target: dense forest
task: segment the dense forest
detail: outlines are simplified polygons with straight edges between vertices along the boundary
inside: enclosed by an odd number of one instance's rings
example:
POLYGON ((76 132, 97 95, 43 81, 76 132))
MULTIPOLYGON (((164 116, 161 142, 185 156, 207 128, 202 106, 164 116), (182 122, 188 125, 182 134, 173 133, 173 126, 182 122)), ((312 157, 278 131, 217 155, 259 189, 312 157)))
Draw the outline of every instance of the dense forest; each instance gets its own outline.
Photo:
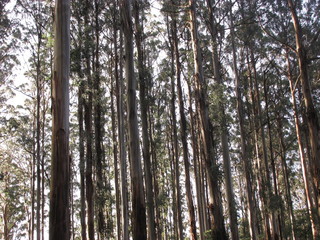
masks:
POLYGON ((0 239, 7 240, 77 240, 129 239, 138 240, 184 239, 245 240, 320 239, 320 0, 312 0, 71 0, 0 0, 0 239))

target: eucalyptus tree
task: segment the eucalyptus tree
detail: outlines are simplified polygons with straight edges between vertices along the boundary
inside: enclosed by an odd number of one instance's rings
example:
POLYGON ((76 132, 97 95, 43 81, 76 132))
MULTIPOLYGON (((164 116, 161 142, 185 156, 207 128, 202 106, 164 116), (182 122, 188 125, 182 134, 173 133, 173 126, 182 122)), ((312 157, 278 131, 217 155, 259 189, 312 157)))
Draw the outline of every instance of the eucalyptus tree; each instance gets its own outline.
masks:
POLYGON ((239 123, 241 144, 241 159, 245 178, 246 186, 246 195, 248 207, 247 209, 248 213, 249 223, 249 228, 251 239, 253 240, 257 239, 258 234, 257 225, 257 219, 255 205, 255 197, 252 186, 252 176, 251 165, 248 157, 247 148, 246 131, 244 123, 245 118, 244 114, 244 110, 242 96, 243 94, 241 90, 244 87, 242 87, 239 75, 237 54, 235 42, 235 34, 234 19, 231 2, 230 5, 230 29, 232 53, 232 64, 233 68, 235 85, 236 99, 236 105, 237 115, 239 123))
POLYGON ((198 110, 197 109, 200 120, 201 138, 203 146, 205 162, 205 166, 207 177, 209 192, 209 205, 212 224, 212 235, 213 239, 227 239, 227 235, 225 229, 224 220, 220 195, 220 190, 218 180, 218 169, 214 154, 212 138, 212 124, 209 118, 208 111, 206 85, 203 69, 201 52, 198 33, 195 1, 189 0, 189 7, 190 27, 193 55, 195 79, 195 92, 198 110))
POLYGON ((33 185, 32 189, 36 189, 36 199, 35 204, 32 201, 32 206, 36 205, 36 235, 38 240, 43 239, 44 237, 44 229, 45 215, 44 217, 45 207, 45 167, 46 152, 45 145, 47 141, 46 137, 45 128, 47 125, 46 119, 48 114, 48 100, 49 81, 51 77, 51 52, 52 48, 51 25, 52 20, 50 12, 50 6, 41 2, 36 3, 21 0, 17 2, 15 12, 22 18, 27 18, 26 22, 21 21, 21 27, 23 30, 24 38, 30 41, 25 41, 26 45, 25 47, 30 51, 31 55, 29 60, 30 68, 25 74, 31 81, 33 85, 36 93, 35 99, 35 106, 36 110, 35 119, 35 169, 36 167, 34 179, 36 180, 36 188, 33 185))
POLYGON ((132 234, 134 240, 147 239, 146 226, 146 208, 145 203, 143 181, 139 140, 137 108, 136 93, 136 80, 134 74, 133 44, 133 30, 132 19, 131 0, 120 0, 120 7, 122 30, 124 34, 125 60, 125 76, 127 83, 127 111, 128 115, 127 118, 129 138, 129 154, 131 174, 132 194, 132 226, 133 224, 132 234))
POLYGON ((147 3, 143 1, 139 0, 133 0, 133 13, 135 21, 135 40, 137 48, 138 58, 137 64, 139 81, 140 91, 141 124, 142 129, 143 153, 144 167, 145 177, 146 195, 147 217, 148 235, 148 239, 156 239, 156 234, 154 217, 153 183, 152 178, 150 148, 150 143, 148 131, 148 84, 150 75, 146 66, 146 53, 144 50, 145 41, 144 40, 146 37, 143 30, 144 24, 144 20, 145 12, 147 7, 147 3))
POLYGON ((77 105, 78 131, 78 136, 79 142, 78 146, 79 160, 78 162, 79 166, 79 174, 80 180, 79 184, 80 192, 80 211, 79 209, 80 220, 81 236, 82 240, 87 240, 86 212, 85 181, 85 142, 84 119, 84 100, 85 96, 84 91, 85 91, 84 87, 83 54, 83 46, 84 42, 82 37, 84 29, 82 16, 83 14, 83 1, 73 1, 72 8, 72 17, 73 24, 71 24, 71 31, 73 34, 71 40, 71 47, 72 45, 71 54, 71 72, 77 80, 78 90, 77 96, 78 100, 77 105))
MULTIPOLYGON (((294 27, 294 32, 296 43, 296 52, 297 56, 300 75, 299 78, 301 83, 302 91, 304 98, 304 103, 306 110, 306 114, 307 124, 309 132, 309 138, 311 150, 311 154, 312 176, 314 184, 316 188, 316 195, 317 199, 316 208, 318 209, 312 209, 312 211, 317 211, 318 219, 320 215, 320 143, 319 139, 320 133, 320 128, 317 110, 314 105, 314 101, 312 96, 312 92, 308 68, 308 61, 307 50, 303 41, 303 34, 299 18, 297 12, 297 7, 292 0, 288 0, 288 4, 291 14, 294 27)), ((319 33, 319 29, 314 35, 311 41, 309 42, 310 46, 318 42, 320 31, 319 33)), ((320 234, 320 230, 318 226, 315 233, 315 237, 318 238, 320 234)), ((315 6, 317 9, 320 6, 315 6)), ((319 23, 320 20, 316 19, 319 23)))
MULTIPOLYGON (((219 102, 220 120, 220 131, 223 160, 225 181, 227 199, 228 203, 228 207, 232 239, 239 239, 238 227, 237 220, 237 213, 232 182, 230 160, 230 156, 228 142, 228 133, 226 120, 225 105, 223 101, 224 97, 223 95, 219 102)), ((212 47, 212 57, 214 78, 217 83, 218 88, 222 89, 223 81, 222 70, 221 64, 218 53, 219 48, 218 44, 218 25, 217 21, 221 20, 216 17, 217 15, 214 11, 214 6, 215 2, 211 0, 207 0, 208 13, 208 28, 211 35, 212 47)))
POLYGON ((117 117, 117 130, 119 151, 120 173, 121 185, 120 189, 121 195, 121 225, 117 226, 118 230, 118 239, 129 239, 129 210, 128 203, 127 172, 127 162, 126 141, 125 143, 126 136, 125 119, 124 100, 124 95, 123 72, 123 65, 120 60, 123 53, 123 33, 119 31, 118 26, 120 23, 120 17, 118 17, 120 10, 118 5, 118 1, 114 1, 113 6, 113 24, 114 66, 115 88, 116 93, 117 117), (120 234, 119 230, 122 230, 120 234))
MULTIPOLYGON (((171 17, 172 18, 170 27, 172 40, 171 43, 172 61, 175 65, 173 70, 176 80, 176 84, 177 88, 179 105, 180 121, 180 132, 182 144, 183 154, 183 159, 185 171, 185 183, 187 203, 189 218, 190 231, 190 235, 193 240, 197 239, 196 223, 195 214, 195 210, 193 202, 192 190, 191 187, 190 166, 188 149, 187 136, 187 123, 185 113, 185 107, 183 96, 181 80, 181 73, 182 69, 180 57, 179 46, 178 41, 179 43, 178 34, 177 23, 178 19, 177 18, 178 14, 173 13, 171 17)), ((174 1, 171 1, 171 3, 174 7, 174 1)))
POLYGON ((52 113, 53 117, 52 126, 52 151, 51 174, 50 201, 49 235, 49 239, 53 239, 70 240, 70 220, 69 197, 70 190, 69 187, 69 172, 70 168, 69 155, 69 84, 70 62, 70 0, 57 0, 55 3, 55 29, 54 60, 54 72, 52 86, 52 113))
POLYGON ((315 156, 319 156, 319 144, 317 135, 319 134, 319 122, 316 107, 316 99, 311 95, 317 91, 313 85, 314 73, 314 68, 318 63, 316 55, 320 52, 316 43, 319 42, 319 31, 315 30, 319 25, 319 16, 311 14, 320 4, 316 2, 307 2, 287 1, 283 3, 274 4, 273 2, 265 1, 268 7, 275 12, 271 12, 264 9, 259 11, 265 15, 271 15, 273 20, 268 24, 265 23, 264 18, 259 19, 261 27, 266 35, 280 46, 283 50, 287 66, 287 77, 289 81, 294 114, 297 138, 301 161, 302 172, 304 177, 305 187, 310 213, 313 234, 315 239, 319 234, 319 230, 317 226, 319 226, 319 179, 319 159, 315 156), (304 106, 305 110, 301 113, 303 118, 307 123, 309 137, 305 143, 302 138, 303 132, 300 127, 299 112, 297 106, 296 92, 299 92, 300 86, 302 90, 304 106), (293 70, 297 67, 299 70, 299 75, 295 83, 293 70), (305 147, 311 154, 310 163, 308 164, 309 160, 304 152, 305 147), (304 11, 309 12, 308 17, 303 18, 299 15, 304 11), (296 55, 297 63, 292 57, 291 51, 296 55), (292 20, 292 26, 290 26, 290 17, 292 20), (310 183, 309 177, 313 179, 310 183))

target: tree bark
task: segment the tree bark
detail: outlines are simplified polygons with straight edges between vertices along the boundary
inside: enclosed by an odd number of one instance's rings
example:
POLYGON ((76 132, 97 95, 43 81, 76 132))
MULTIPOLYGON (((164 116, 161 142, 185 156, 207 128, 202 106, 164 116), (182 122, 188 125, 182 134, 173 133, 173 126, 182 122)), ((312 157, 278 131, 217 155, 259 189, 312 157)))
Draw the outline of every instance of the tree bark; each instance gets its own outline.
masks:
MULTIPOLYGON (((117 239, 119 240, 124 239, 128 239, 121 235, 121 228, 122 230, 121 222, 122 218, 121 209, 121 201, 121 188, 119 182, 119 166, 118 161, 119 163, 118 154, 121 162, 122 161, 121 157, 123 157, 123 147, 124 143, 119 141, 123 141, 124 136, 120 136, 120 132, 121 124, 123 124, 123 119, 121 122, 122 114, 123 116, 122 109, 122 101, 120 104, 120 95, 122 92, 120 93, 119 78, 119 67, 118 46, 117 41, 118 39, 116 18, 117 14, 115 7, 113 10, 113 30, 114 58, 114 67, 115 89, 111 89, 112 97, 112 102, 111 100, 112 108, 112 123, 116 122, 115 121, 115 115, 113 95, 115 94, 116 98, 117 117, 118 123, 117 125, 118 137, 116 133, 116 128, 115 124, 112 124, 113 139, 114 149, 114 160, 115 178, 116 204, 117 210, 116 208, 117 228, 117 239)), ((120 175, 121 177, 121 172, 120 175)))
MULTIPOLYGON (((122 240, 129 240, 129 224, 128 201, 127 178, 127 160, 125 145, 125 126, 123 106, 123 88, 122 79, 123 81, 122 72, 122 65, 118 58, 116 54, 116 64, 118 61, 120 65, 119 68, 120 68, 119 75, 117 68, 115 69, 116 77, 117 100, 118 124, 118 132, 119 148, 120 166, 121 188, 121 203, 122 209, 121 207, 122 214, 121 212, 122 224, 122 240)), ((120 45, 121 47, 120 52, 120 56, 123 56, 122 43, 122 35, 120 35, 120 45)), ((117 45, 115 42, 115 50, 117 49, 117 45)))
POLYGON ((142 240, 147 239, 146 226, 146 210, 144 194, 144 190, 142 172, 139 142, 139 140, 136 97, 136 80, 134 76, 133 44, 133 33, 131 11, 131 0, 120 0, 120 6, 122 21, 122 27, 125 38, 124 47, 125 45, 125 70, 127 85, 127 104, 129 141, 129 148, 131 167, 132 201, 132 234, 133 240, 142 240))
POLYGON ((148 132, 148 85, 148 74, 147 69, 145 65, 145 53, 143 49, 143 18, 139 17, 141 13, 143 16, 143 1, 139 0, 134 0, 133 9, 134 16, 135 22, 135 37, 138 56, 138 60, 137 65, 139 78, 140 92, 141 121, 142 131, 142 136, 144 167, 145 176, 146 196, 147 215, 147 219, 148 239, 156 239, 155 218, 154 208, 153 193, 153 186, 151 170, 150 144, 148 132))
POLYGON ((100 64, 100 30, 100 26, 99 21, 101 9, 102 7, 98 0, 94 0, 94 14, 95 30, 94 34, 95 42, 95 48, 93 51, 93 73, 94 71, 93 80, 94 102, 94 129, 95 137, 94 141, 95 147, 96 179, 96 188, 97 220, 97 225, 99 234, 102 239, 106 239, 106 226, 104 213, 105 199, 103 192, 105 188, 104 184, 103 173, 103 164, 104 160, 103 155, 103 142, 104 126, 102 114, 103 114, 102 103, 101 84, 101 80, 100 73, 101 75, 100 64))
POLYGON ((234 34, 235 36, 234 29, 232 9, 230 9, 230 20, 231 28, 230 30, 231 34, 233 62, 233 68, 235 79, 235 86, 237 106, 237 114, 239 123, 241 144, 241 158, 244 171, 246 188, 246 195, 248 206, 247 213, 248 211, 249 228, 251 240, 256 240, 258 235, 256 216, 254 194, 252 190, 252 177, 251 166, 250 162, 248 158, 247 149, 246 134, 244 122, 244 115, 242 97, 242 93, 241 91, 242 87, 239 76, 237 64, 237 59, 235 43, 234 34))
POLYGON ((52 92, 52 114, 53 118, 52 127, 52 153, 51 172, 50 205, 49 236, 50 240, 70 240, 70 221, 69 198, 69 184, 70 180, 69 165, 69 82, 70 60, 70 0, 56 0, 55 11, 55 29, 54 58, 54 68, 52 92))
POLYGON ((220 198, 220 192, 218 178, 218 168, 214 157, 212 133, 212 127, 209 118, 208 108, 206 96, 206 85, 203 74, 202 59, 196 21, 196 9, 194 0, 189 0, 189 15, 191 23, 190 28, 194 61, 196 99, 198 103, 199 119, 200 117, 201 136, 203 145, 205 161, 205 166, 207 177, 210 199, 209 197, 210 203, 209 207, 212 220, 212 239, 227 239, 227 235, 225 229, 224 222, 221 199, 220 198))
POLYGON ((85 38, 84 47, 84 51, 85 67, 84 71, 87 82, 85 83, 84 114, 85 129, 86 145, 86 168, 85 172, 86 188, 87 212, 88 240, 94 240, 95 231, 94 226, 94 200, 93 177, 92 179, 93 171, 93 142, 92 119, 93 97, 93 90, 92 75, 91 70, 92 59, 90 55, 91 48, 90 44, 92 39, 91 38, 91 29, 89 26, 89 22, 90 10, 92 9, 92 5, 91 1, 87 0, 85 2, 84 20, 85 30, 84 34, 85 38))
MULTIPOLYGON (((235 204, 232 181, 231 173, 230 158, 228 142, 228 134, 226 122, 225 107, 222 99, 220 99, 219 104, 219 108, 221 116, 220 123, 220 132, 222 151, 224 170, 226 193, 228 205, 228 209, 230 225, 232 240, 238 240, 239 236, 237 218, 237 210, 235 204)), ((222 86, 222 80, 218 54, 217 49, 217 42, 216 38, 217 34, 218 34, 214 17, 213 4, 212 0, 207 0, 207 4, 209 9, 209 29, 211 33, 212 42, 213 48, 213 63, 214 77, 218 85, 218 86, 222 86)))
POLYGON ((196 226, 195 211, 193 201, 191 185, 190 174, 190 168, 188 148, 187 139, 187 125, 186 118, 184 110, 184 102, 182 93, 181 80, 181 67, 179 50, 177 33, 177 29, 176 16, 172 16, 172 21, 171 28, 173 45, 172 50, 174 57, 171 62, 175 62, 175 73, 177 84, 178 99, 179 103, 180 123, 181 127, 180 132, 182 144, 183 155, 183 159, 185 171, 185 184, 187 203, 189 216, 190 234, 192 240, 196 240, 197 238, 196 226))
MULTIPOLYGON (((171 81, 170 85, 171 87, 170 112, 171 120, 171 142, 173 147, 172 150, 172 160, 174 164, 173 167, 174 175, 175 201, 176 212, 177 234, 178 234, 177 238, 181 240, 184 239, 183 229, 182 216, 181 190, 180 179, 180 174, 179 153, 178 136, 177 131, 176 108, 175 104, 176 102, 176 92, 174 80, 174 63, 175 62, 171 61, 171 73, 170 77, 171 81)), ((174 59, 174 54, 171 50, 171 59, 174 59)), ((167 27, 169 32, 169 24, 167 18, 167 27)))
POLYGON ((313 192, 314 187, 313 182, 308 180, 310 175, 311 175, 311 171, 307 159, 305 155, 304 146, 302 138, 302 131, 300 126, 300 122, 298 114, 296 99, 295 93, 296 93, 295 85, 293 77, 291 73, 291 65, 289 57, 289 52, 286 48, 286 56, 287 68, 289 84, 290 84, 291 98, 292 105, 294 116, 295 125, 298 144, 299 148, 299 152, 301 164, 302 173, 304 181, 304 184, 307 202, 308 207, 309 211, 309 215, 312 228, 312 232, 314 240, 317 240, 317 237, 319 237, 319 231, 317 231, 317 226, 319 226, 319 219, 318 215, 316 211, 312 211, 312 209, 315 209, 316 201, 316 196, 314 190, 313 192))
MULTIPOLYGON (((301 85, 304 98, 304 103, 306 110, 306 114, 307 122, 309 133, 309 138, 311 149, 311 165, 313 180, 314 184, 316 188, 316 193, 317 201, 315 207, 312 211, 315 211, 319 219, 320 213, 320 127, 317 112, 313 102, 311 86, 308 71, 307 49, 305 47, 302 40, 303 36, 298 16, 297 17, 296 9, 292 1, 293 0, 288 0, 289 8, 291 12, 293 24, 295 32, 296 47, 296 51, 298 59, 299 68, 301 85)), ((320 238, 320 228, 319 223, 316 230, 314 237, 320 238)))

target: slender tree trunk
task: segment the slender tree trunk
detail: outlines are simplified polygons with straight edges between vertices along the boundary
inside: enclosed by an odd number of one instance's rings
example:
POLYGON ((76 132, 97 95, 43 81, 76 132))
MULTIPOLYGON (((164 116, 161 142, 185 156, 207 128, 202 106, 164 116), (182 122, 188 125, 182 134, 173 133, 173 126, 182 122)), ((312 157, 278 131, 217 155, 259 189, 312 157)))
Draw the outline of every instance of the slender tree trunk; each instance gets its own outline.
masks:
MULTIPOLYGON (((264 78, 264 90, 265 108, 267 125, 269 142, 269 149, 270 155, 269 153, 271 164, 272 172, 272 176, 274 188, 274 195, 278 197, 279 197, 278 186, 277 176, 276 171, 275 161, 273 148, 273 144, 272 131, 269 113, 269 102, 268 93, 267 80, 268 79, 264 78)), ((274 214, 276 215, 274 220, 275 222, 275 226, 276 230, 275 231, 279 233, 279 238, 281 239, 283 238, 282 233, 283 226, 281 225, 282 223, 281 217, 280 213, 281 213, 282 209, 280 209, 281 211, 274 214)), ((278 207, 282 208, 282 205, 278 207)))
POLYGON ((142 129, 143 156, 144 162, 145 181, 146 191, 147 221, 148 231, 148 239, 152 240, 156 238, 155 221, 153 194, 153 186, 151 170, 150 145, 148 131, 148 87, 147 85, 148 77, 149 79, 147 70, 145 66, 145 53, 143 49, 143 18, 139 17, 141 13, 143 16, 143 1, 139 0, 134 0, 134 5, 133 10, 135 21, 135 37, 137 49, 138 56, 138 60, 137 65, 139 75, 140 93, 141 119, 142 129))
MULTIPOLYGON (((86 200, 85 195, 86 197, 85 188, 86 190, 85 181, 85 147, 84 142, 85 144, 84 125, 84 93, 85 89, 83 77, 83 72, 78 68, 79 87, 78 85, 78 110, 77 108, 78 120, 79 154, 79 165, 80 175, 79 173, 80 181, 80 214, 81 236, 81 240, 87 240, 86 211, 86 200)), ((82 36, 81 23, 81 19, 78 14, 77 19, 79 31, 79 36, 82 36)), ((83 43, 81 37, 79 37, 79 48, 83 48, 83 43)), ((77 57, 77 64, 81 67, 81 59, 77 57)))
POLYGON ((36 64, 36 89, 37 87, 36 94, 37 103, 36 118, 36 129, 37 127, 36 134, 36 142, 37 174, 37 194, 36 215, 36 224, 37 240, 41 240, 41 212, 40 214, 41 208, 41 143, 40 145, 41 139, 41 118, 40 114, 41 110, 41 79, 40 58, 40 53, 42 32, 39 28, 38 23, 37 24, 38 40, 36 53, 37 57, 36 64))
POLYGON ((50 240, 70 240, 70 221, 69 198, 69 184, 70 180, 69 165, 69 83, 70 61, 70 0, 56 0, 55 11, 55 25, 54 64, 52 94, 52 114, 53 118, 52 127, 52 152, 51 173, 50 204, 49 237, 50 240))
MULTIPOLYGON (((179 239, 178 219, 177 200, 176 201, 177 195, 177 189, 176 185, 175 168, 174 152, 173 139, 172 134, 167 133, 167 143, 168 141, 167 147, 168 157, 170 160, 171 185, 172 187, 172 202, 171 207, 172 205, 173 221, 173 233, 174 239, 179 239)), ((172 126, 172 124, 169 125, 172 126)), ((161 171, 160 174, 161 176, 161 171)))
POLYGON ((290 185, 288 167, 286 161, 286 148, 284 139, 283 135, 282 118, 279 114, 278 119, 278 132, 280 141, 280 145, 281 157, 280 155, 281 161, 282 171, 284 180, 285 188, 285 195, 286 201, 288 208, 288 212, 290 223, 291 230, 292 240, 295 240, 296 238, 295 228, 296 224, 295 217, 293 209, 293 204, 291 194, 291 187, 290 185))
MULTIPOLYGON (((116 224, 117 230, 117 239, 120 240, 121 238, 121 224, 120 209, 121 211, 120 204, 120 190, 119 181, 118 160, 118 146, 117 141, 115 116, 114 97, 114 90, 113 83, 111 83, 111 114, 112 131, 113 147, 114 167, 114 175, 115 173, 114 180, 115 184, 116 202, 116 214, 117 226, 116 224)), ((116 67, 118 67, 117 65, 116 63, 116 67)))
POLYGON ((243 106, 241 89, 242 88, 238 72, 237 62, 237 58, 235 45, 234 34, 234 29, 232 9, 230 9, 231 36, 232 45, 233 63, 233 68, 235 79, 235 86, 237 102, 237 113, 239 122, 241 145, 241 158, 244 171, 246 186, 246 195, 248 206, 247 213, 248 211, 249 228, 251 240, 256 240, 258 235, 257 225, 256 218, 257 217, 255 209, 254 199, 254 195, 252 190, 251 165, 248 156, 247 151, 246 134, 244 122, 243 106))
POLYGON ((272 193, 270 175, 266 143, 264 126, 262 122, 262 114, 260 97, 259 84, 258 86, 256 67, 253 51, 249 46, 247 54, 248 54, 247 59, 249 72, 249 76, 251 96, 252 101, 253 105, 252 109, 254 117, 255 140, 257 159, 258 159, 260 174, 261 181, 260 187, 260 191, 263 202, 264 216, 265 235, 266 239, 273 239, 277 240, 279 237, 277 229, 275 227, 275 221, 274 212, 269 209, 271 195, 272 193), (259 143, 259 136, 261 139, 261 146, 259 143), (261 160, 260 153, 262 151, 262 158, 261 160))
POLYGON ((176 198, 175 196, 176 204, 175 202, 176 207, 178 234, 178 239, 182 240, 183 239, 184 239, 183 229, 182 218, 181 195, 180 176, 180 169, 179 158, 178 137, 177 132, 176 109, 175 104, 176 98, 175 89, 174 78, 175 77, 171 76, 171 105, 170 109, 172 120, 172 127, 173 135, 172 133, 173 151, 174 172, 175 180, 175 184, 176 198))
MULTIPOLYGON (((295 32, 296 46, 296 51, 298 59, 299 68, 301 85, 304 98, 304 102, 306 109, 306 114, 307 122, 309 133, 309 138, 311 149, 311 163, 310 161, 312 171, 313 181, 316 188, 316 194, 317 200, 316 204, 312 210, 315 211, 319 219, 320 213, 320 127, 317 112, 313 102, 312 95, 310 80, 308 74, 307 56, 306 49, 302 41, 303 35, 298 17, 296 11, 295 7, 292 0, 288 0, 288 4, 290 9, 295 32)), ((318 224, 316 230, 315 228, 314 236, 316 239, 320 238, 320 224, 318 224)))
POLYGON ((31 240, 34 240, 34 230, 35 226, 34 222, 35 216, 35 180, 36 176, 35 175, 36 157, 36 140, 35 142, 36 136, 36 118, 34 113, 33 116, 33 128, 32 135, 33 139, 32 146, 32 159, 31 170, 32 174, 31 181, 31 225, 30 232, 31 230, 30 236, 31 234, 31 240))
POLYGON ((45 157, 46 153, 45 144, 45 130, 46 118, 46 114, 48 107, 47 102, 45 96, 45 92, 44 87, 43 85, 42 98, 42 103, 43 107, 42 112, 42 123, 43 121, 42 127, 41 146, 42 150, 41 159, 41 190, 42 188, 41 197, 41 232, 42 240, 44 240, 45 236, 44 237, 45 219, 45 190, 44 192, 45 186, 45 157))
POLYGON ((313 236, 314 240, 317 240, 317 236, 318 232, 317 229, 317 225, 319 225, 319 221, 318 214, 311 209, 315 209, 316 199, 315 194, 313 190, 314 189, 313 182, 309 181, 309 177, 311 173, 304 150, 304 145, 302 139, 302 134, 300 124, 300 119, 299 121, 297 106, 295 92, 295 85, 293 77, 291 73, 291 65, 289 57, 289 53, 286 49, 286 55, 288 78, 290 86, 291 94, 291 98, 294 115, 295 126, 299 149, 300 158, 302 171, 304 182, 306 196, 308 205, 309 213, 313 236))
POLYGON ((82 78, 80 81, 78 92, 78 115, 79 137, 79 158, 80 180, 80 211, 81 233, 81 238, 82 240, 86 240, 86 213, 85 192, 85 159, 84 144, 85 140, 84 133, 84 125, 83 127, 84 119, 83 109, 84 107, 84 95, 83 97, 84 89, 84 84, 82 78))
POLYGON ((133 44, 133 33, 131 11, 131 0, 120 0, 120 7, 122 19, 122 26, 125 39, 125 69, 127 85, 127 109, 128 115, 127 122, 128 120, 129 143, 129 148, 131 167, 132 198, 132 227, 133 240, 142 240, 147 239, 146 226, 146 208, 145 203, 142 170, 140 154, 138 125, 136 95, 136 80, 134 76, 133 44))
POLYGON ((189 110, 190 120, 191 134, 191 138, 193 153, 193 158, 196 187, 197 205, 198 211, 198 215, 200 230, 200 239, 203 240, 204 238, 204 234, 206 230, 205 226, 205 222, 207 218, 206 215, 206 208, 204 207, 203 200, 203 193, 201 190, 201 167, 199 159, 199 148, 198 150, 196 135, 195 130, 195 126, 192 107, 191 88, 190 84, 189 86, 188 84, 189 94, 189 110))
POLYGON ((95 233, 94 222, 94 196, 93 181, 92 177, 93 173, 93 152, 92 148, 93 144, 92 119, 93 92, 92 82, 91 65, 92 61, 90 51, 91 35, 90 33, 91 29, 89 26, 89 18, 90 12, 92 5, 91 1, 87 0, 85 2, 84 22, 85 28, 84 37, 85 35, 84 51, 85 65, 85 76, 87 80, 85 87, 84 110, 85 108, 84 117, 85 127, 86 149, 86 169, 85 173, 86 187, 87 213, 87 218, 88 236, 89 240, 94 240, 95 233))
MULTIPOLYGON (((128 200, 127 177, 127 160, 125 145, 125 126, 123 106, 123 88, 122 79, 123 81, 122 72, 122 65, 118 58, 118 56, 116 53, 116 58, 115 67, 119 62, 120 66, 120 70, 118 74, 118 68, 116 66, 115 71, 116 83, 117 94, 118 130, 119 152, 120 162, 120 166, 121 188, 121 203, 122 209, 121 207, 122 230, 122 240, 129 240, 129 225, 128 200)), ((120 52, 120 56, 123 56, 122 45, 122 35, 120 35, 120 45, 121 47, 120 52)), ((115 52, 117 52, 117 44, 115 41, 115 52)))
MULTIPOLYGON (((158 180, 159 178, 157 170, 158 163, 157 158, 156 149, 154 139, 154 125, 157 124, 153 122, 151 117, 149 117, 149 127, 150 125, 149 137, 151 145, 151 154, 153 162, 152 169, 152 173, 154 185, 154 199, 157 199, 159 196, 159 184, 158 180)), ((158 205, 158 201, 154 201, 155 213, 155 218, 156 230, 157 230, 156 234, 156 238, 157 240, 161 240, 162 231, 161 226, 161 215, 160 208, 158 205)), ((149 112, 149 116, 153 116, 152 112, 151 111, 149 107, 148 112, 149 112)))
POLYGON ((206 85, 203 74, 202 61, 196 21, 196 9, 194 0, 189 0, 189 14, 191 23, 190 28, 192 42, 192 46, 194 58, 195 82, 196 98, 199 108, 199 115, 201 123, 201 136, 203 145, 205 160, 205 165, 208 183, 210 198, 210 205, 209 205, 212 221, 212 239, 227 239, 227 235, 225 229, 224 222, 221 199, 220 198, 220 192, 218 180, 218 168, 214 157, 212 133, 212 128, 208 113, 208 107, 206 97, 206 85))
POLYGON ((183 158, 185 170, 185 185, 187 202, 189 217, 190 231, 191 239, 196 240, 197 238, 196 226, 195 211, 193 202, 191 185, 190 174, 190 168, 188 148, 187 139, 187 125, 186 118, 184 110, 184 102, 182 93, 181 80, 181 67, 179 49, 178 42, 176 21, 175 16, 173 16, 172 23, 172 28, 173 48, 172 50, 174 54, 174 59, 172 59, 172 62, 175 61, 175 74, 177 82, 177 88, 179 104, 180 122, 181 127, 180 132, 182 144, 183 154, 183 158))
MULTIPOLYGON (((238 240, 239 236, 237 218, 237 212, 235 204, 232 181, 231 173, 230 158, 228 142, 228 136, 227 138, 228 132, 226 122, 225 109, 224 105, 223 100, 219 100, 219 107, 221 116, 220 123, 220 129, 221 129, 220 133, 223 157, 226 192, 228 206, 229 218, 230 222, 231 234, 233 240, 238 240)), ((209 9, 209 16, 210 20, 209 25, 209 29, 211 33, 213 48, 213 61, 214 77, 218 85, 222 85, 222 79, 221 75, 220 70, 219 58, 217 50, 217 44, 216 37, 218 33, 216 27, 215 18, 214 20, 213 4, 212 0, 207 0, 207 4, 209 9)))
POLYGON ((104 126, 102 116, 102 101, 100 71, 100 39, 100 27, 99 20, 101 8, 102 7, 98 0, 95 0, 94 3, 95 38, 95 42, 94 57, 93 61, 94 63, 93 68, 94 66, 94 84, 94 117, 95 147, 96 177, 96 184, 97 193, 96 197, 97 203, 97 225, 99 234, 102 239, 106 239, 106 225, 104 215, 105 198, 103 193, 104 189, 103 172, 103 161, 104 163, 103 154, 103 130, 104 126))
MULTIPOLYGON (((121 189, 119 183, 119 178, 118 155, 118 148, 119 150, 119 156, 121 161, 121 151, 123 151, 121 144, 125 144, 120 142, 120 133, 119 129, 121 128, 120 124, 120 120, 122 113, 122 102, 120 106, 120 96, 119 98, 120 93, 119 78, 119 74, 118 67, 119 69, 118 47, 117 43, 118 37, 116 25, 116 15, 117 13, 115 8, 113 14, 114 27, 113 28, 114 58, 114 66, 115 88, 115 94, 113 89, 111 90, 112 96, 111 104, 112 106, 112 126, 114 150, 114 164, 115 174, 116 208, 117 230, 117 239, 120 240, 122 239, 121 232, 122 227, 121 224, 121 189), (113 97, 114 93, 116 96, 117 118, 118 122, 117 126, 118 132, 118 138, 116 133, 115 118, 114 102, 113 97)), ((125 239, 124 237, 123 235, 123 239, 125 239)), ((124 136, 121 137, 124 138, 124 136)))
MULTIPOLYGON (((177 230, 177 234, 178 234, 177 238, 181 240, 184 238, 183 230, 182 215, 181 191, 180 180, 180 174, 179 153, 178 136, 177 131, 176 108, 176 92, 174 80, 174 64, 173 60, 175 55, 171 49, 171 77, 170 75, 171 81, 171 97, 170 102, 171 132, 171 141, 173 146, 172 151, 172 162, 174 163, 173 167, 174 175, 175 201, 177 230)), ((167 17, 167 28, 169 32, 169 21, 167 17)))

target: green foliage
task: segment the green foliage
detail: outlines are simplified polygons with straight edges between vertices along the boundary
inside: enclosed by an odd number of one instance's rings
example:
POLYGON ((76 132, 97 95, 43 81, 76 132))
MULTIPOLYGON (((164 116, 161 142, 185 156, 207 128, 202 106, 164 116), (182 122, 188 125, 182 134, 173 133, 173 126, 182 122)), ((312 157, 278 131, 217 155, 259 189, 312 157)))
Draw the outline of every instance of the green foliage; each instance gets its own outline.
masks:
POLYGON ((296 235, 297 239, 312 239, 312 233, 311 226, 309 218, 309 215, 305 208, 300 210, 296 210, 295 212, 296 220, 296 235))

